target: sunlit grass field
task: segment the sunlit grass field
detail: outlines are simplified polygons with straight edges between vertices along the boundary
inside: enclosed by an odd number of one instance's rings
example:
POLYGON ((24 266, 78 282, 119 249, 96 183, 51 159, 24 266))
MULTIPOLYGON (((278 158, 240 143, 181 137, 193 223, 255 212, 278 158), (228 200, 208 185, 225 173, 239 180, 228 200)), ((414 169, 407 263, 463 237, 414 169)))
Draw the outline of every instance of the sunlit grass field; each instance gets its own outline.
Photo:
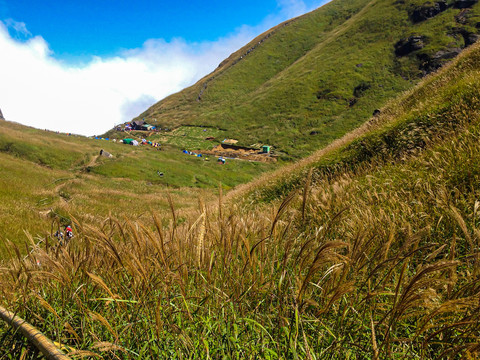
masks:
POLYGON ((97 222, 112 214, 121 218, 137 219, 146 216, 152 211, 160 211, 169 208, 166 198, 167 194, 178 200, 179 208, 187 208, 196 203, 199 194, 217 193, 220 186, 226 191, 252 179, 262 172, 272 169, 272 165, 241 161, 230 160, 224 165, 217 164, 216 158, 198 158, 183 154, 178 146, 163 146, 161 152, 150 146, 135 147, 104 140, 95 140, 77 136, 70 136, 29 128, 13 123, 1 121, 0 126, 0 200, 0 257, 8 256, 4 250, 8 240, 19 244, 24 252, 23 242, 25 231, 36 237, 43 238, 52 232, 52 223, 56 221, 56 227, 69 223, 74 219, 97 222), (113 158, 107 158, 99 155, 101 149, 113 154, 113 158))
MULTIPOLYGON (((193 209, 184 212, 184 198, 164 196, 169 211, 149 213, 138 221, 118 216, 74 221, 76 236, 67 246, 59 246, 52 238, 48 246, 35 246, 35 240, 24 237, 32 253, 24 259, 11 244, 12 260, 0 269, 1 303, 24 317, 65 348, 72 358, 85 357, 113 359, 201 358, 210 359, 400 359, 405 358, 434 359, 459 358, 474 359, 480 357, 480 261, 480 109, 480 46, 475 45, 450 65, 386 105, 379 117, 301 162, 287 167, 224 195, 220 186, 213 204, 211 192, 199 196, 193 209)), ((34 358, 34 351, 22 338, 4 329, 1 344, 13 357, 34 358)))

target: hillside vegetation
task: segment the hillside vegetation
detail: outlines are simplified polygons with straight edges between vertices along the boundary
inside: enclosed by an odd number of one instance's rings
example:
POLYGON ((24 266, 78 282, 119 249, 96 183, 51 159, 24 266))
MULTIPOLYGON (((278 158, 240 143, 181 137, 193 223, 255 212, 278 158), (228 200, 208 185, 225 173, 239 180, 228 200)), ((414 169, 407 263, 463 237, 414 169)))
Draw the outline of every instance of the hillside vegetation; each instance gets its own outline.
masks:
POLYGON ((239 139, 243 144, 264 143, 275 146, 287 158, 304 156, 326 145, 365 122, 375 110, 383 106, 387 100, 414 85, 426 74, 436 69, 478 38, 479 6, 475 1, 446 1, 430 2, 415 0, 335 0, 310 13, 283 23, 261 35, 221 63, 217 69, 194 85, 157 103, 138 117, 160 125, 170 127, 182 124, 197 124, 214 126, 227 130, 229 137, 239 139), (435 6, 440 9, 437 14, 434 10, 435 6))
MULTIPOLYGON (((451 64, 387 104, 380 115, 359 129, 299 163, 260 180, 231 195, 226 202, 221 192, 216 207, 200 199, 197 213, 184 214, 185 222, 179 224, 177 204, 172 200, 169 219, 154 215, 150 221, 136 222, 110 217, 100 227, 76 222, 77 237, 66 246, 35 247, 26 259, 19 258, 4 266, 0 272, 1 302, 40 328, 74 356, 88 356, 112 359, 146 358, 355 359, 414 358, 431 359, 458 358, 474 359, 480 357, 479 319, 480 273, 480 188, 480 46, 474 45, 451 64)), ((32 350, 10 331, 1 337, 3 347, 14 355, 32 356, 32 350)))
MULTIPOLYGON (((35 129, 5 121, 0 121, 0 258, 8 257, 5 248, 8 239, 20 245, 25 238, 24 231, 44 239, 62 225, 70 223, 73 218, 83 221, 100 222, 110 214, 134 220, 148 214, 150 210, 169 209, 169 204, 165 197, 167 193, 181 204, 181 208, 192 207, 201 192, 216 192, 220 184, 225 191, 273 167, 267 164, 230 160, 224 165, 218 165, 215 158, 197 158, 183 154, 180 146, 167 145, 160 152, 149 146, 135 147, 104 140, 95 140, 77 136, 70 136, 35 129), (99 155, 101 149, 113 154, 113 158, 107 158, 99 155)), ((184 141, 184 137, 171 135, 171 142, 184 141)), ((189 146, 198 145, 198 139, 194 137, 189 146)), ((127 137, 124 132, 120 138, 127 137)))

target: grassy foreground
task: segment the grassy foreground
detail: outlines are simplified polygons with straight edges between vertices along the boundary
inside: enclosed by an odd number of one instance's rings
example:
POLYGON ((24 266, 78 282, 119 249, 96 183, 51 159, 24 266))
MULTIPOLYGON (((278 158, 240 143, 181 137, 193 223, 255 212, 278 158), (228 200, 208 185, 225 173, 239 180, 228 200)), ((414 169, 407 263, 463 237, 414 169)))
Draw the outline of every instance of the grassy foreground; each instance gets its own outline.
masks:
MULTIPOLYGON (((111 217, 98 226, 76 223, 77 236, 65 248, 54 245, 38 248, 27 258, 18 257, 0 270, 1 302, 40 328, 54 340, 69 346, 70 356, 114 359, 145 358, 243 358, 290 359, 477 358, 480 354, 480 212, 480 112, 480 50, 477 45, 449 67, 392 103, 384 116, 369 125, 369 129, 310 159, 302 178, 285 170, 283 180, 251 188, 264 190, 272 202, 246 205, 237 198, 226 203, 220 194, 217 207, 200 199, 197 213, 182 213, 185 221, 180 224, 175 202, 170 199, 170 216, 152 216, 150 221, 136 222, 111 217), (284 197, 278 185, 292 179, 284 197)), ((0 345, 16 359, 22 350, 25 358, 33 358, 33 349, 19 345, 20 339, 4 329, 0 345)))

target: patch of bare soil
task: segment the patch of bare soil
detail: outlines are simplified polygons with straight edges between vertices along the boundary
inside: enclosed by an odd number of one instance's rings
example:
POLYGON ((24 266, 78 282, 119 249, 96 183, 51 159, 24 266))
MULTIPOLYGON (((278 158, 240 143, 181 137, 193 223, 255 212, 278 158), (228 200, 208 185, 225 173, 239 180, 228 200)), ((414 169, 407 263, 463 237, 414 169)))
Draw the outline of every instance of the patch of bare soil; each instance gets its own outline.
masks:
POLYGON ((219 157, 231 158, 244 160, 255 161, 268 163, 272 163, 277 161, 276 157, 266 153, 262 153, 261 151, 256 149, 244 148, 236 146, 231 146, 220 144, 219 145, 210 150, 198 151, 203 154, 208 155, 219 157))

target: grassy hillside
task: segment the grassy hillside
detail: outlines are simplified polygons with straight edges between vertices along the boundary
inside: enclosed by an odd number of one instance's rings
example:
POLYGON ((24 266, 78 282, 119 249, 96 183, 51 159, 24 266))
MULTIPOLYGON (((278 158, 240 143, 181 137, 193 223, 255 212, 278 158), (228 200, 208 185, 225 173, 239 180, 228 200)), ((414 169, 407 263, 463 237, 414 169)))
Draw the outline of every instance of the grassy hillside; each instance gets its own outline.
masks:
MULTIPOLYGON (((0 257, 6 257, 5 246, 7 239, 17 243, 24 241, 26 231, 35 236, 44 237, 52 232, 53 227, 70 222, 73 217, 83 221, 101 221, 110 214, 121 217, 127 217, 133 220, 146 215, 152 210, 168 209, 167 193, 184 209, 196 203, 199 194, 217 191, 220 184, 226 190, 248 181, 262 172, 271 169, 273 165, 243 161, 228 160, 225 165, 219 165, 213 157, 208 160, 183 154, 178 146, 167 146, 160 152, 149 146, 135 147, 103 140, 96 140, 43 131, 0 120, 0 215, 0 257), (113 154, 113 159, 99 156, 101 148, 113 154)), ((184 139, 183 135, 176 138, 172 135, 172 139, 184 139)))
MULTIPOLYGON (((111 358, 173 358, 358 359, 411 358, 432 359, 457 358, 474 359, 480 357, 479 320, 480 273, 479 190, 480 178, 480 46, 474 45, 449 66, 386 105, 382 114, 352 133, 301 162, 237 191, 226 203, 220 193, 217 207, 200 200, 197 212, 185 215, 184 223, 178 223, 178 210, 172 205, 169 219, 154 216, 150 221, 133 222, 111 217, 99 227, 77 222, 78 236, 65 247, 35 248, 30 257, 13 261, 0 270, 1 302, 36 325, 51 338, 70 347, 71 355, 111 358)), ((15 335, 5 330, 1 345, 13 355, 33 356, 31 350, 15 335)))
POLYGON ((423 7, 434 4, 416 0, 335 0, 313 12, 279 25, 258 37, 224 61, 216 70, 192 86, 157 103, 138 117, 168 127, 184 124, 197 124, 214 126, 227 130, 228 137, 236 138, 245 144, 266 143, 275 146, 289 157, 303 156, 326 145, 366 121, 376 109, 382 107, 388 99, 417 83, 426 73, 431 72, 477 38, 480 5, 476 4, 467 9, 458 9, 457 1, 447 0, 445 10, 421 22, 413 15, 423 7), (396 55, 396 43, 411 36, 419 36, 422 47, 407 54, 396 55))

